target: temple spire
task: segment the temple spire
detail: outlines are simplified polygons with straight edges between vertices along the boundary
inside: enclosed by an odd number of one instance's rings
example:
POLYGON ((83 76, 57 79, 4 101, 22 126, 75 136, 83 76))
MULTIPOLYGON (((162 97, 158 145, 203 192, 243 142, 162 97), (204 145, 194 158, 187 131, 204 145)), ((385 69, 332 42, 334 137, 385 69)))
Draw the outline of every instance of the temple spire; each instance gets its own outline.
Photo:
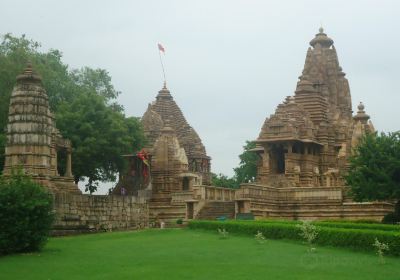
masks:
POLYGON ((167 88, 166 81, 163 82, 163 86, 162 88, 158 93, 157 98, 156 96, 157 100, 159 98, 163 98, 172 99, 172 95, 170 93, 169 89, 167 88))

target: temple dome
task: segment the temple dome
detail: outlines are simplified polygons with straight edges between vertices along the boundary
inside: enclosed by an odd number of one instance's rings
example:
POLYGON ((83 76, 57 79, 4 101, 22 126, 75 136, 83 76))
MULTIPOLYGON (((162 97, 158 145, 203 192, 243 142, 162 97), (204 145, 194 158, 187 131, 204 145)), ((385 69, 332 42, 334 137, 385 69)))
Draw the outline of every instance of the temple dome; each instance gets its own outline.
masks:
POLYGON ((319 44, 323 47, 327 47, 328 48, 333 45, 334 41, 325 34, 323 29, 324 28, 320 27, 319 32, 315 36, 310 42, 310 44, 313 48, 314 47, 318 44, 319 44))

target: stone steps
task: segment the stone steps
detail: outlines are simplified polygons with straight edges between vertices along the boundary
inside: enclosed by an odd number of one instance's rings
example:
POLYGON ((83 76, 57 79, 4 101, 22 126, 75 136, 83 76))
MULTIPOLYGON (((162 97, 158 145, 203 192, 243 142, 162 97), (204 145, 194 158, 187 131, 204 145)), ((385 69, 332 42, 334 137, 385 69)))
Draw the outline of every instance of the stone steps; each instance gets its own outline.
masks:
POLYGON ((235 202, 207 202, 199 212, 196 217, 196 219, 205 220, 215 220, 217 217, 224 216, 229 219, 233 219, 235 214, 235 202))

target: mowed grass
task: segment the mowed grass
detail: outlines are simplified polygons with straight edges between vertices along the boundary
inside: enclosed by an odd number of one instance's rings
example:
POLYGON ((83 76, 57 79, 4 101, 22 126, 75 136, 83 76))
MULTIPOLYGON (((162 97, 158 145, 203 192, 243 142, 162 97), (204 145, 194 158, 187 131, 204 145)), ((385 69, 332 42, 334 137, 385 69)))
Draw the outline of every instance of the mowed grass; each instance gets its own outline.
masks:
POLYGON ((0 279, 142 279, 258 279, 400 279, 400 258, 388 257, 385 264, 380 264, 376 255, 336 248, 318 247, 316 253, 307 253, 307 246, 297 242, 269 240, 260 245, 251 237, 231 235, 226 239, 221 239, 217 233, 185 229, 170 229, 166 230, 147 230, 132 232, 120 232, 57 238, 52 238, 41 253, 13 255, 0 258, 0 279))

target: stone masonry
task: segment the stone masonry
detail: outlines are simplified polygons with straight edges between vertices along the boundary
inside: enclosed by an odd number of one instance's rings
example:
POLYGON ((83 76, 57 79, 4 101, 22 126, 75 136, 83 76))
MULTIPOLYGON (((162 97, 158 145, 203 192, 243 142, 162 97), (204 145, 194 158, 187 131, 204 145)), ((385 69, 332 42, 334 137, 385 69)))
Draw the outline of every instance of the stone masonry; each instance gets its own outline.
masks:
POLYGON ((98 195, 94 196, 88 195, 74 195, 66 193, 56 193, 54 196, 54 207, 57 213, 53 231, 53 235, 64 235, 72 233, 76 233, 130 229, 138 229, 148 227, 148 209, 147 204, 136 197, 132 196, 98 195))

